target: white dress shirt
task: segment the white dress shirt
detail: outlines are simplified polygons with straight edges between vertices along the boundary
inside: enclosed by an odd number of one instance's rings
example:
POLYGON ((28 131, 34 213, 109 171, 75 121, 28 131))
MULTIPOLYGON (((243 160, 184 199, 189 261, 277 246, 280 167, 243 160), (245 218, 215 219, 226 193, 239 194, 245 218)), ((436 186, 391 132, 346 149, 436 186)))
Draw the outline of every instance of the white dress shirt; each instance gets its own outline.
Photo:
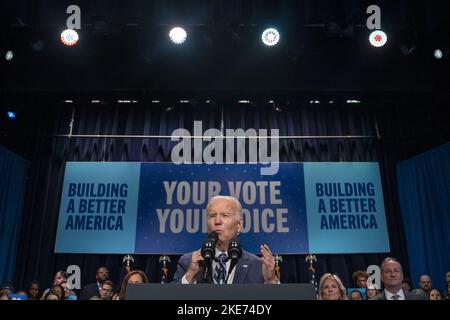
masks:
POLYGON ((398 295, 399 296, 397 300, 405 300, 405 298, 403 290, 401 289, 396 293, 392 293, 385 289, 385 295, 387 300, 395 300, 392 298, 394 295, 398 295))

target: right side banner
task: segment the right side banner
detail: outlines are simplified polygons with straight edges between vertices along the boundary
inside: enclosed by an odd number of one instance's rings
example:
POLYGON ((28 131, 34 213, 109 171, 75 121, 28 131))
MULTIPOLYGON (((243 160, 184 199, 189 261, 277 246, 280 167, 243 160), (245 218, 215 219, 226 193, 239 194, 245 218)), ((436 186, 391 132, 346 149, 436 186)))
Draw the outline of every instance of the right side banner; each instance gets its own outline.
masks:
POLYGON ((313 253, 365 253, 386 252, 390 251, 382 189, 378 163, 374 162, 344 162, 340 163, 334 162, 303 162, 308 226, 309 251, 313 253))

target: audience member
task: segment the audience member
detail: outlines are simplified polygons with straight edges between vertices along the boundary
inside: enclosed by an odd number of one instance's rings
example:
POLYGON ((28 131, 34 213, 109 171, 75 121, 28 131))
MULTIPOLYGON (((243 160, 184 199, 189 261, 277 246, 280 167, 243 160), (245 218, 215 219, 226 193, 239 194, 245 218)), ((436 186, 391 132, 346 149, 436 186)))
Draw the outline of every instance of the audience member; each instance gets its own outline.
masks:
POLYGON ((353 281, 356 288, 366 288, 367 279, 369 278, 369 274, 368 273, 364 271, 359 270, 355 272, 354 272, 352 276, 353 281))
POLYGON ((354 290, 350 292, 350 300, 363 300, 363 296, 361 292, 362 291, 356 290, 354 290))
POLYGON ((432 284, 431 279, 429 275, 423 274, 425 275, 421 275, 419 281, 419 288, 412 291, 413 293, 422 295, 423 297, 428 298, 430 290, 431 290, 432 286, 432 284))
POLYGON ((442 300, 442 296, 439 290, 435 289, 431 289, 428 294, 428 300, 442 300))
POLYGON ((134 270, 127 274, 123 280, 122 283, 121 289, 119 294, 114 295, 113 300, 124 300, 126 295, 126 292, 128 284, 133 284, 146 283, 150 282, 147 276, 143 271, 139 270, 134 270))
MULTIPOLYGON (((73 291, 67 288, 67 282, 68 276, 66 272, 64 271, 58 271, 55 275, 53 281, 53 286, 58 285, 62 287, 64 291, 65 295, 65 299, 66 298, 71 295, 76 295, 73 291)), ((46 295, 48 295, 50 288, 49 288, 44 291, 44 292, 41 298, 42 301, 46 295)))
POLYGON ((40 294, 40 286, 39 282, 35 281, 31 282, 26 291, 28 298, 28 300, 39 300, 40 294))
POLYGON ((346 290, 340 278, 336 275, 330 273, 326 273, 320 278, 319 287, 319 291, 318 300, 348 300, 346 293, 346 290))
POLYGON ((381 280, 384 284, 385 290, 375 297, 371 298, 371 300, 424 300, 424 298, 419 295, 414 294, 402 289, 403 277, 403 270, 401 264, 394 258, 388 257, 384 259, 380 267, 381 271, 381 280))
POLYGON ((405 290, 411 292, 412 290, 412 281, 410 279, 406 278, 404 278, 402 282, 402 286, 403 290, 405 290))
POLYGON ((376 296, 380 293, 379 290, 376 285, 372 284, 373 285, 369 285, 366 289, 366 299, 368 300, 376 296))
POLYGON ((96 270, 96 282, 86 285, 82 290, 80 294, 79 300, 88 300, 95 296, 99 296, 100 292, 101 285, 106 281, 109 280, 109 270, 107 267, 104 266, 100 267, 96 270))

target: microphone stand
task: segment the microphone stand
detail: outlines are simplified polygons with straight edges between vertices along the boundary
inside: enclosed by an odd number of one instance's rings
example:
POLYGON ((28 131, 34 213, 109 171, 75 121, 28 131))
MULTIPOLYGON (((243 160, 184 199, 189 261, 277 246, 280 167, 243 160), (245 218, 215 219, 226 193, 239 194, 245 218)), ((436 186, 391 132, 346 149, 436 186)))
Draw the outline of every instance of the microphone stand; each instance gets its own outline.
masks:
POLYGON ((228 283, 229 278, 235 266, 237 265, 238 259, 231 259, 231 261, 229 269, 227 275, 227 279, 226 277, 225 283, 228 283))
POLYGON ((203 279, 204 282, 207 282, 209 276, 211 272, 210 272, 212 265, 212 261, 208 259, 208 261, 204 261, 203 279))

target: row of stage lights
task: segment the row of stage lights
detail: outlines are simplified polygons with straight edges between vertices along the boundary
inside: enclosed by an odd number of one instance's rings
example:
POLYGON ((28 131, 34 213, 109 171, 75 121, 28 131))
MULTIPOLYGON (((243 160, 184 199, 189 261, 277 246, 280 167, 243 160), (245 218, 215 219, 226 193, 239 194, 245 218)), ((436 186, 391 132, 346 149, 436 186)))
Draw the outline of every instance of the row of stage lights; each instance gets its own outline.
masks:
MULTIPOLYGON (((278 44, 280 40, 280 34, 278 30, 274 28, 267 28, 262 32, 261 36, 261 40, 264 45, 269 46, 274 46, 278 44)), ((180 45, 186 42, 188 36, 186 30, 181 27, 175 27, 170 30, 168 35, 170 40, 176 45, 180 45)), ((385 45, 387 41, 387 35, 383 31, 379 30, 375 30, 370 34, 369 39, 370 44, 376 47, 381 47, 385 45)), ((73 46, 78 42, 79 38, 78 34, 75 30, 71 29, 67 29, 62 32, 61 37, 61 42, 67 46, 73 46)))
MULTIPOLYGON (((265 29, 261 35, 261 39, 263 43, 267 46, 273 46, 279 43, 280 37, 280 33, 274 28, 265 29)), ((174 44, 179 45, 183 44, 187 39, 187 34, 186 30, 181 27, 175 27, 170 30, 169 34, 169 38, 174 44)), ((73 46, 78 42, 79 38, 78 34, 76 30, 70 29, 65 29, 61 34, 61 42, 67 46, 73 46)))
MULTIPOLYGON (((280 32, 275 28, 267 28, 262 32, 261 36, 261 40, 263 44, 270 47, 278 44, 280 40, 280 32)), ((185 29, 181 27, 175 27, 170 30, 168 35, 171 42, 177 45, 180 45, 186 42, 188 35, 185 29)), ((374 30, 369 36, 369 42, 372 46, 376 47, 380 47, 384 46, 387 42, 387 37, 386 33, 381 30, 374 30)), ((71 29, 67 29, 62 32, 61 37, 61 42, 67 46, 72 46, 76 44, 79 39, 79 35, 75 30, 71 29)), ((436 49, 435 56, 438 59, 442 58, 442 50, 436 49)))
MULTIPOLYGON (((261 34, 261 40, 263 44, 269 47, 276 46, 279 42, 281 37, 279 31, 275 28, 266 28, 261 34)), ((181 45, 187 41, 188 37, 186 30, 181 27, 174 27, 169 32, 168 36, 172 43, 176 45, 181 45)), ((375 47, 381 47, 385 45, 388 39, 386 33, 381 30, 374 30, 369 36, 369 43, 375 47)), ((66 29, 61 34, 60 39, 63 44, 70 47, 76 45, 79 39, 78 33, 73 29, 66 29)), ((434 49, 434 57, 438 60, 443 59, 443 51, 440 49, 434 49)), ((7 50, 4 58, 8 61, 12 60, 14 56, 14 52, 11 50, 7 50)))

